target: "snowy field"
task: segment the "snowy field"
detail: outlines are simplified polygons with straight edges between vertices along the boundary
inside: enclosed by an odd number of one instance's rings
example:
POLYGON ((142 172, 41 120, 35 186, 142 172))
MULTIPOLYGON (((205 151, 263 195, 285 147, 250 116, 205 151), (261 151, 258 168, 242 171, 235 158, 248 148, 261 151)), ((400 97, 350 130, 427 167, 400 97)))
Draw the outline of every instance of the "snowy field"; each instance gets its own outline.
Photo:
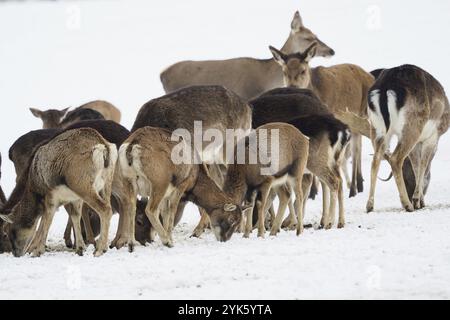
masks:
MULTIPOLYGON (((417 64, 431 73, 450 91, 449 61, 450 45, 448 38, 450 2, 444 0, 426 1, 317 1, 238 1, 158 0, 106 1, 13 1, 0 3, 0 147, 3 158, 3 186, 7 195, 13 189, 15 176, 12 164, 7 159, 8 149, 16 138, 32 129, 40 128, 41 123, 28 111, 28 107, 75 107, 93 99, 105 99, 117 105, 123 112, 125 126, 130 127, 141 105, 150 99, 163 94, 158 74, 173 62, 186 59, 217 59, 241 56, 269 58, 268 44, 280 47, 287 37, 293 13, 299 9, 306 25, 337 52, 332 59, 315 59, 314 64, 330 65, 345 62, 358 64, 367 70, 407 63, 417 64)), ((346 228, 327 231, 309 229, 298 239, 293 232, 283 232, 276 238, 257 239, 255 233, 247 240, 237 234, 228 243, 217 243, 210 232, 198 240, 189 237, 198 220, 197 208, 189 206, 181 223, 175 230, 175 248, 167 249, 158 242, 147 247, 137 247, 135 254, 110 249, 102 258, 94 258, 92 245, 82 258, 64 247, 62 237, 67 217, 63 211, 57 214, 49 235, 49 251, 41 258, 0 256, 0 299, 30 298, 35 299, 220 299, 271 299, 346 298, 359 299, 450 298, 450 135, 442 138, 432 169, 432 182, 426 198, 427 209, 412 213, 402 212, 394 182, 379 182, 374 213, 365 213, 372 148, 367 140, 362 153, 366 192, 346 201, 346 228)), ((321 198, 307 205, 306 221, 317 224, 321 207, 321 198)), ((388 176, 388 165, 384 164, 379 176, 388 176)), ((114 234, 117 223, 116 216, 110 234, 114 234)))

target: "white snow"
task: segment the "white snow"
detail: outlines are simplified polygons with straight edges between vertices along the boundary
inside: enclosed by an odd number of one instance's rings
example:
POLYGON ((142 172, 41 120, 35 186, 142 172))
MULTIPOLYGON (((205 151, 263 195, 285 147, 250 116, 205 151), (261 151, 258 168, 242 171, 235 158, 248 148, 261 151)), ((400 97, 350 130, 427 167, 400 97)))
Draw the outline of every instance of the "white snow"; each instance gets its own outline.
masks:
MULTIPOLYGON (((299 8, 306 25, 338 53, 331 59, 315 59, 314 64, 356 63, 368 70, 408 63, 417 64, 432 73, 446 88, 450 87, 449 63, 450 45, 445 33, 449 28, 450 3, 444 0, 436 1, 366 1, 237 1, 164 0, 99 1, 42 1, 8 2, 0 4, 0 146, 3 157, 3 187, 8 194, 14 186, 15 175, 12 164, 7 159, 8 149, 16 138, 32 129, 40 128, 41 123, 28 111, 28 107, 59 108, 78 105, 97 98, 111 101, 123 111, 125 125, 130 127, 141 105, 150 99, 163 94, 158 73, 173 62, 186 59, 215 59, 242 56, 269 58, 268 44, 280 47, 287 36, 294 11, 299 8)), ((365 140, 363 162, 366 191, 355 198, 345 199, 347 224, 345 229, 328 231, 309 229, 299 238, 292 232, 283 232, 276 238, 257 239, 255 233, 248 240, 237 234, 228 243, 218 243, 210 231, 200 239, 188 238, 198 220, 198 214, 194 206, 189 206, 181 225, 176 228, 174 249, 165 248, 158 242, 147 247, 138 247, 135 254, 110 249, 102 258, 94 258, 92 245, 83 258, 64 248, 62 236, 67 216, 63 211, 57 214, 51 229, 48 244, 50 251, 40 258, 25 257, 18 259, 6 254, 0 256, 0 299, 31 298, 35 299, 108 298, 133 299, 255 299, 354 298, 359 299, 450 298, 450 189, 449 185, 450 137, 444 136, 433 164, 431 185, 426 198, 427 209, 408 214, 401 210, 394 182, 378 182, 374 213, 365 214, 372 147, 365 140)), ((318 223, 321 204, 321 198, 307 205, 306 220, 318 223)), ((386 177, 390 171, 384 163, 379 176, 386 177)), ((112 239, 117 223, 116 216, 110 234, 112 239)))

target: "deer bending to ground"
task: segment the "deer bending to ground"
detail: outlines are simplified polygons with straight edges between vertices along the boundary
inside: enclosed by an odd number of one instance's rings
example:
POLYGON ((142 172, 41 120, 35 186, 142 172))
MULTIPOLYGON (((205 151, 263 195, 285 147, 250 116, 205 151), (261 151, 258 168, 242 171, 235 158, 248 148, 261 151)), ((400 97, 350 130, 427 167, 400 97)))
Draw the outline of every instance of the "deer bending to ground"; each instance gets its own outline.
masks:
POLYGON ((120 124, 121 118, 121 112, 115 106, 108 102, 100 100, 96 100, 85 104, 69 112, 70 107, 62 110, 52 109, 42 111, 36 108, 30 108, 30 110, 35 117, 40 118, 43 122, 43 129, 56 128, 63 128, 69 126, 76 121, 76 117, 78 120, 99 120, 101 119, 110 120, 120 124), (89 110, 95 111, 101 115, 101 117, 97 114, 93 113, 89 114, 89 110), (67 118, 73 119, 70 122, 67 118), (87 112, 82 110, 87 109, 87 112))
MULTIPOLYGON (((281 65, 283 72, 285 85, 311 89, 329 109, 333 114, 338 115, 338 112, 348 110, 364 118, 367 114, 367 93, 374 81, 373 76, 354 64, 343 64, 330 67, 322 67, 310 68, 309 61, 316 55, 317 45, 314 43, 301 53, 286 54, 270 46, 270 48, 275 60, 281 65)), ((350 197, 355 196, 359 192, 363 192, 363 180, 361 166, 361 148, 362 140, 360 135, 350 127, 353 132, 351 140, 352 174, 350 188, 350 197)))
MULTIPOLYGON (((130 250, 133 250, 135 243, 133 237, 133 233, 128 232, 131 217, 127 216, 131 213, 129 207, 134 201, 130 201, 130 188, 124 184, 119 170, 116 168, 112 189, 111 205, 114 211, 119 213, 119 227, 115 239, 111 242, 111 247, 120 248, 128 244, 130 250)), ((30 132, 20 137, 13 145, 10 149, 10 158, 15 167, 18 179, 26 169, 35 148, 42 143, 60 134, 63 130, 57 129, 43 129, 30 132)), ((117 150, 128 137, 130 133, 126 128, 112 121, 98 120, 79 121, 64 130, 85 128, 90 128, 95 130, 102 135, 105 140, 116 145, 117 150)), ((89 244, 95 244, 95 237, 100 233, 99 224, 100 222, 96 213, 84 204, 82 218, 83 239, 89 244)), ((71 238, 72 225, 70 216, 64 235, 65 242, 67 247, 71 248, 73 245, 71 238)), ((73 204, 67 204, 65 207, 67 212, 73 211, 73 204)))
MULTIPOLYGON (((169 247, 173 246, 172 232, 176 215, 180 205, 183 209, 186 201, 192 201, 200 207, 205 209, 210 217, 212 228, 216 237, 220 241, 228 241, 239 225, 241 220, 242 212, 246 208, 242 208, 223 192, 209 176, 202 165, 192 163, 174 164, 172 160, 173 149, 181 143, 170 140, 173 132, 161 128, 145 127, 134 132, 125 142, 119 150, 119 162, 122 173, 132 186, 136 197, 140 195, 149 198, 145 211, 150 223, 155 229, 163 244, 169 247), (159 220, 162 216, 163 223, 159 220)), ((187 149, 191 146, 187 142, 181 140, 187 149)), ((154 240, 152 234, 149 239, 154 240)))
MULTIPOLYGON (((344 227, 345 223, 342 179, 340 173, 340 167, 351 136, 347 126, 335 118, 316 96, 309 90, 289 88, 287 89, 275 89, 250 102, 253 112, 253 126, 259 126, 266 123, 281 121, 288 123, 294 126, 309 138, 309 153, 307 165, 308 173, 303 188, 303 193, 308 192, 312 181, 311 173, 315 175, 322 182, 323 198, 323 205, 321 225, 326 228, 331 228, 335 221, 336 199, 339 205, 339 215, 338 228, 344 227)), ((296 224, 295 216, 291 213, 283 226, 290 227, 296 224)), ((303 205, 305 208, 306 198, 303 205)))
POLYGON ((116 146, 107 142, 98 132, 92 129, 78 129, 63 132, 37 148, 27 170, 18 183, 9 199, 1 209, 2 213, 1 218, 7 222, 6 230, 14 256, 21 256, 30 250, 34 255, 39 256, 45 252, 45 244, 50 226, 55 212, 59 206, 69 203, 74 203, 75 210, 71 212, 76 234, 76 247, 77 253, 82 254, 84 246, 80 223, 82 202, 86 203, 98 213, 101 221, 101 235, 96 244, 95 256, 101 256, 107 249, 108 233, 112 210, 109 202, 117 154, 116 146), (35 231, 39 218, 41 218, 38 232, 35 231))
POLYGON ((374 207, 374 198, 377 176, 382 158, 386 157, 392 169, 399 193, 402 206, 405 210, 410 211, 424 207, 424 189, 426 174, 430 169, 431 163, 437 149, 439 138, 447 131, 450 124, 450 107, 448 99, 442 86, 432 75, 416 66, 410 65, 403 65, 398 67, 382 71, 369 93, 369 104, 368 113, 370 122, 372 126, 371 137, 375 152, 373 159, 371 171, 371 185, 369 199, 367 203, 367 211, 371 212, 374 207), (416 180, 416 185, 411 201, 408 194, 403 175, 404 162, 408 155, 416 180), (393 154, 386 154, 388 150, 390 141, 393 135, 398 136, 398 142, 393 154))
MULTIPOLYGON (((291 195, 295 195, 296 199, 294 205, 298 220, 303 222, 303 196, 302 183, 307 163, 309 146, 309 139, 293 126, 285 123, 270 123, 259 127, 249 136, 245 138, 245 164, 240 164, 236 153, 232 163, 228 165, 228 170, 224 185, 224 190, 236 203, 253 202, 255 195, 258 214, 258 237, 265 237, 265 215, 271 204, 269 198, 271 191, 275 188, 286 185, 290 191, 288 197, 279 208, 271 229, 271 235, 275 235, 280 231, 285 208, 291 195), (270 159, 269 164, 262 163, 261 154, 270 159), (249 163, 252 157, 259 160, 255 163, 249 163), (277 149, 273 149, 273 138, 277 144, 277 149), (259 142, 257 146, 252 145, 251 140, 259 142), (275 163, 277 158, 277 167, 272 167, 275 163), (269 168, 269 172, 262 172, 269 168)), ((247 210, 244 238, 249 236, 253 228, 253 210, 247 210)), ((297 236, 303 232, 303 223, 298 223, 297 228, 297 236)))
MULTIPOLYGON (((209 61, 185 61, 177 63, 173 65, 161 73, 161 81, 166 92, 169 93, 184 87, 195 85, 222 85, 236 93, 244 99, 249 100, 268 90, 283 86, 283 76, 273 59, 235 58, 236 59, 209 61)), ((334 50, 318 39, 315 34, 305 27, 298 11, 297 10, 292 21, 290 35, 282 48, 283 52, 292 53, 304 50, 315 41, 317 44, 317 56, 329 57, 334 55, 334 50)))

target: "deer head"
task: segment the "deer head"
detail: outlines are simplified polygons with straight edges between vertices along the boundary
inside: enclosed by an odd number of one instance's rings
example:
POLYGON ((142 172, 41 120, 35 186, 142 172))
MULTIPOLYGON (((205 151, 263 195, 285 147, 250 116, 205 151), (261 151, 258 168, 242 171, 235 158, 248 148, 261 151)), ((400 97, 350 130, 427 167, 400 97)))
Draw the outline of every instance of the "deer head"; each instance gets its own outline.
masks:
POLYGON ((306 88, 310 85, 311 78, 309 62, 316 54, 317 50, 317 43, 313 42, 305 51, 291 54, 286 54, 279 50, 271 46, 269 46, 275 60, 282 68, 284 78, 285 86, 290 87, 306 88))
POLYGON ((243 214, 245 214, 247 210, 251 210, 250 206, 241 206, 230 203, 227 203, 222 207, 214 209, 210 211, 210 215, 211 227, 218 241, 225 242, 229 240, 240 225, 243 214))
POLYGON ((323 57, 330 57, 334 55, 335 51, 323 42, 309 29, 304 26, 303 21, 298 11, 296 11, 291 24, 291 31, 290 35, 283 48, 283 50, 287 53, 301 52, 305 50, 313 43, 317 43, 316 55, 323 57))
POLYGON ((68 108, 61 110, 51 109, 44 111, 34 108, 30 108, 31 113, 36 117, 41 119, 43 122, 43 129, 57 128, 59 125, 62 119, 66 114, 70 108, 68 108))

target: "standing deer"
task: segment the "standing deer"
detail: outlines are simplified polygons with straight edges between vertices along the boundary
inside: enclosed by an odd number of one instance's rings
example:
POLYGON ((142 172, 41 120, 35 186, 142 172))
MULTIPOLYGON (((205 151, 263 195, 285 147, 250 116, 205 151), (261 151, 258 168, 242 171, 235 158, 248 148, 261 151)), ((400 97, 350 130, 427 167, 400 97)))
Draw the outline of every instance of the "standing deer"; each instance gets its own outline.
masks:
MULTIPOLYGON (((323 207, 321 225, 329 229, 334 223, 335 211, 337 198, 339 206, 339 218, 338 227, 342 228, 345 224, 343 196, 342 181, 339 169, 341 165, 350 137, 348 127, 340 121, 336 119, 317 97, 310 90, 289 88, 287 89, 276 89, 264 94, 250 102, 253 112, 253 126, 256 127, 271 122, 280 121, 288 123, 294 126, 309 138, 309 153, 307 165, 308 175, 313 174, 322 182, 323 198, 323 207)), ((292 213, 283 225, 288 227, 295 225, 295 217, 292 213)), ((307 177, 303 193, 308 192, 311 177, 307 177)))
POLYGON ((28 252, 32 252, 35 257, 45 253, 45 245, 51 222, 58 207, 68 203, 74 203, 74 210, 70 212, 76 235, 76 250, 78 254, 82 254, 84 246, 80 223, 82 202, 86 203, 97 212, 101 221, 101 235, 96 245, 95 256, 101 256, 107 249, 108 233, 112 209, 109 201, 117 156, 117 149, 115 145, 109 143, 96 131, 92 129, 77 129, 63 132, 36 149, 26 171, 21 177, 9 199, 2 208, 0 218, 8 223, 6 230, 14 256, 21 256, 28 252), (41 218, 38 232, 35 231, 39 218, 41 218))
MULTIPOLYGON (((317 53, 317 44, 313 43, 305 51, 291 54, 286 54, 270 46, 270 48, 275 60, 281 65, 283 72, 285 85, 311 89, 334 114, 347 109, 356 114, 364 117, 367 113, 367 93, 374 81, 373 76, 354 64, 342 64, 330 67, 322 67, 310 68, 309 62, 317 53)), ((351 140, 352 154, 352 176, 350 190, 350 197, 355 196, 359 192, 363 192, 363 180, 361 166, 361 148, 362 141, 361 136, 357 132, 353 132, 351 140)))
POLYGON ((371 171, 371 183, 369 199, 366 207, 368 212, 373 211, 376 182, 380 164, 383 157, 387 158, 397 185, 402 206, 407 211, 424 208, 424 189, 426 173, 430 170, 431 162, 437 149, 439 138, 447 131, 450 124, 450 107, 448 99, 442 86, 431 74, 414 65, 403 65, 398 67, 384 70, 370 89, 368 96, 369 103, 368 114, 372 127, 371 136, 375 152, 373 159, 371 171), (408 156, 417 181, 411 203, 409 198, 403 175, 404 162, 408 156), (395 135, 398 139, 397 146, 392 154, 387 153, 391 139, 395 135))
MULTIPOLYGON (((175 164, 172 160, 172 152, 179 143, 171 140, 172 132, 161 128, 145 127, 135 131, 125 142, 121 147, 119 153, 119 162, 122 174, 133 187, 136 198, 138 194, 144 197, 149 197, 145 212, 151 224, 155 229, 163 244, 169 247, 173 246, 172 232, 179 207, 184 208, 185 201, 191 201, 205 209, 210 217, 211 225, 217 240, 227 242, 240 224, 243 209, 222 191, 209 176, 202 165, 190 163, 175 164), (163 223, 159 220, 162 216, 163 223)), ((182 141, 186 148, 191 147, 186 141, 182 141)), ((150 234, 150 241, 154 240, 150 234)))
POLYGON ((30 108, 30 110, 35 117, 40 118, 43 122, 43 129, 56 128, 63 128, 73 123, 76 116, 81 116, 80 120, 92 120, 101 119, 110 120, 120 124, 121 118, 121 112, 115 106, 108 102, 100 100, 96 100, 83 105, 68 113, 70 107, 62 110, 52 109, 42 111, 36 108, 30 108), (97 112, 103 117, 101 118, 95 114, 93 116, 88 114, 83 114, 82 109, 89 109, 97 112), (70 116, 73 120, 64 122, 64 119, 70 116), (76 113, 75 115, 71 113, 76 113))
MULTIPOLYGON (((161 81, 166 92, 169 93, 184 87, 195 85, 222 85, 233 91, 246 100, 253 98, 268 90, 282 86, 283 82, 283 76, 275 62, 271 59, 235 58, 236 59, 209 61, 185 61, 176 63, 161 73, 161 81)), ((317 44, 316 54, 319 56, 329 57, 334 55, 334 50, 318 39, 315 34, 305 27, 298 11, 297 10, 292 21, 290 34, 282 49, 284 52, 291 53, 305 50, 310 45, 315 41, 317 44)))

